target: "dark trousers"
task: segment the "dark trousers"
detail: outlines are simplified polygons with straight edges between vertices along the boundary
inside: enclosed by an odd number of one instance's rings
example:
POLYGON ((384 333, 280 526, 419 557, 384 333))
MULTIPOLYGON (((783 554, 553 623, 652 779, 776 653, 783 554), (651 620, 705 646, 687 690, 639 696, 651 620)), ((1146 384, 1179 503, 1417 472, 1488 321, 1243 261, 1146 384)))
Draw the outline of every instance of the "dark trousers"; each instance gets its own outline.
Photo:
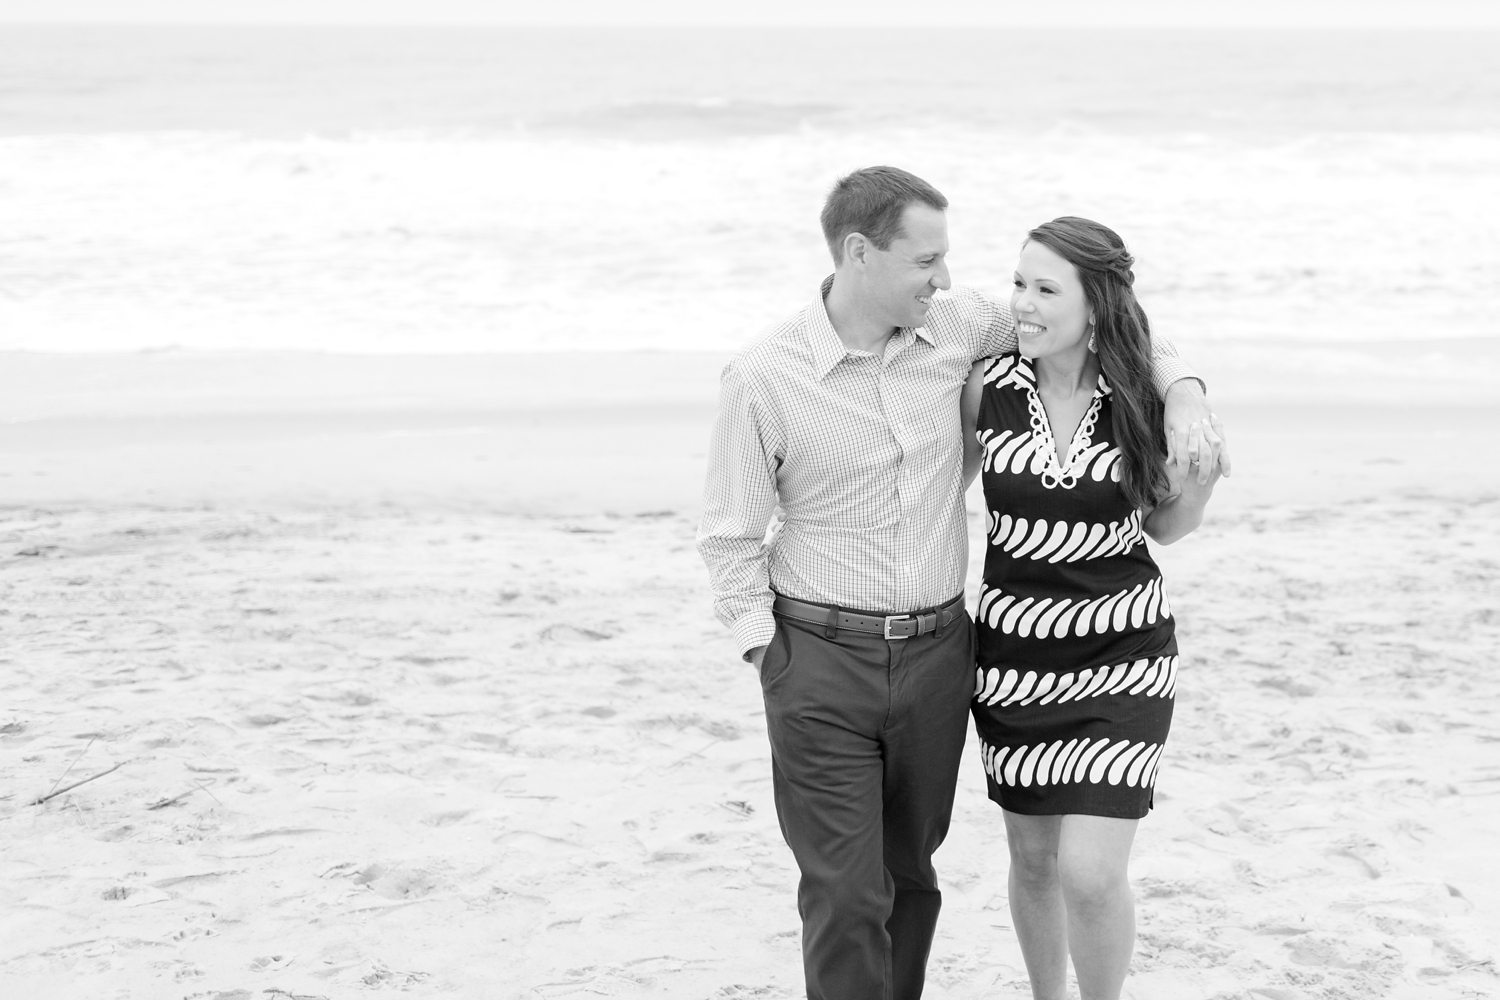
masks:
POLYGON ((939 632, 897 641, 845 629, 828 639, 823 626, 778 617, 778 629, 762 663, 761 676, 772 755, 775 799, 782 831, 801 871, 798 899, 803 925, 803 950, 808 1000, 915 1000, 920 996, 941 900, 931 856, 947 834, 974 683, 974 631, 965 614, 939 632))

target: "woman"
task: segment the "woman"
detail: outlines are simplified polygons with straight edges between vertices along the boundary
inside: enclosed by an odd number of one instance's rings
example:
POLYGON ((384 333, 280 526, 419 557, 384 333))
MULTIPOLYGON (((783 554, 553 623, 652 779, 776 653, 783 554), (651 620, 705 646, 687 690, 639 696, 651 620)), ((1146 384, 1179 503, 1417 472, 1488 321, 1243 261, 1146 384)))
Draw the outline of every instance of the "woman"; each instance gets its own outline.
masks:
POLYGON ((1083 1000, 1115 1000, 1120 994, 1135 938, 1127 861, 1137 822, 1151 808, 1154 783, 1171 718, 1178 659, 1170 604, 1142 535, 1168 545, 1198 527, 1220 469, 1200 485, 1196 462, 1182 474, 1169 459, 1180 447, 1197 456, 1204 428, 1194 424, 1188 442, 1163 440, 1160 398, 1150 379, 1150 326, 1133 293, 1132 258, 1115 232, 1087 219, 1066 216, 1032 230, 1022 248, 1011 299, 1020 351, 976 364, 963 398, 969 465, 981 471, 989 515, 987 552, 978 611, 978 667, 974 710, 991 798, 1003 808, 1011 860, 1009 882, 1012 913, 1036 1000, 1064 1000, 1070 953, 1083 1000))

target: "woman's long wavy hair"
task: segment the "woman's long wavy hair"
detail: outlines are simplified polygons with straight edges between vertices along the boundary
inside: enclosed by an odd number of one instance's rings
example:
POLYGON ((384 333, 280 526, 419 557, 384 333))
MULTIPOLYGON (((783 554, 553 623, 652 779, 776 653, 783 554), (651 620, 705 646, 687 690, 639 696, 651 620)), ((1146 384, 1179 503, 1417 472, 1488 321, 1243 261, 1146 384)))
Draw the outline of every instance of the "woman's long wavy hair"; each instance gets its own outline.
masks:
POLYGON ((1093 309, 1095 344, 1103 372, 1112 392, 1113 434, 1122 452, 1121 488, 1129 501, 1138 508, 1155 505, 1170 489, 1163 461, 1168 453, 1163 428, 1163 405, 1152 380, 1152 348, 1149 320, 1134 295, 1133 258, 1117 233, 1101 224, 1082 217, 1060 217, 1031 230, 1027 239, 1046 246, 1073 265, 1079 273, 1086 298, 1093 309))

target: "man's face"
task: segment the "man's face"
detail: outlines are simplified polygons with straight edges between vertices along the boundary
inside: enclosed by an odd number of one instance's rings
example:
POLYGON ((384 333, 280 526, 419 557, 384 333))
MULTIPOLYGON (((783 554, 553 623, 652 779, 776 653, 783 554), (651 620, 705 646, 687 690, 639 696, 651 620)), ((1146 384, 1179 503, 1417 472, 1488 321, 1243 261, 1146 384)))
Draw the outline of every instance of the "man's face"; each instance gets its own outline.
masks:
POLYGON ((902 220, 903 236, 893 241, 887 250, 882 251, 871 246, 867 253, 867 287, 872 299, 878 304, 883 319, 895 327, 916 327, 924 325, 934 292, 952 286, 945 258, 949 248, 945 213, 924 204, 911 204, 904 210, 902 220))

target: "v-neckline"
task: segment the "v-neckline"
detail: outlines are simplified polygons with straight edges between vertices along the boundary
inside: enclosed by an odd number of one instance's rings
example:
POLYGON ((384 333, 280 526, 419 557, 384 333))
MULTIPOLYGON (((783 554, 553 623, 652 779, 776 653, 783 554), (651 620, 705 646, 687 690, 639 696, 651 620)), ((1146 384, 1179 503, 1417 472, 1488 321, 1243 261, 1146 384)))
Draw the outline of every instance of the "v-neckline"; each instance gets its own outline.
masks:
POLYGON ((1045 406, 1045 401, 1041 400, 1039 391, 1034 388, 1042 417, 1043 425, 1050 443, 1052 454, 1057 457, 1058 465, 1060 469, 1066 468, 1072 459, 1079 432, 1082 428, 1088 416, 1089 411, 1093 406, 1093 396, 1075 427, 1073 435, 1069 438, 1067 454, 1059 453, 1058 440, 1051 422, 1050 415, 1045 406))
POLYGON ((1047 467, 1043 471, 1044 478, 1049 471, 1060 485, 1070 489, 1073 484, 1065 481, 1070 478, 1076 483, 1077 476, 1071 469, 1074 458, 1087 451, 1092 444, 1093 431, 1103 399, 1110 391, 1102 372, 1098 375, 1090 401, 1068 441, 1066 457, 1060 457, 1050 418, 1037 387, 1036 372, 1029 359, 1019 355, 1020 363, 1025 366, 1027 377, 1025 387, 1029 404, 1041 424, 1038 428, 1033 420, 1033 433, 1044 432, 1047 446, 1047 467), (1079 440, 1081 433, 1086 439, 1079 448, 1079 440))

